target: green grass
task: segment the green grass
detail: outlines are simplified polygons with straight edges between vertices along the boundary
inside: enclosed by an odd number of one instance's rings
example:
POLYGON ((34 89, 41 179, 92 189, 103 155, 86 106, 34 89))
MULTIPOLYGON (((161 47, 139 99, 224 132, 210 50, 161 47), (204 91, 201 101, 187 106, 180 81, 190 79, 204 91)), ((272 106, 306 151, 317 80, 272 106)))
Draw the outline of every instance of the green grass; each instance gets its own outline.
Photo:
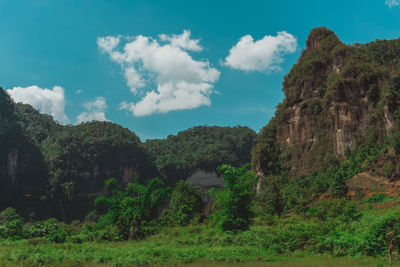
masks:
POLYGON ((170 266, 377 266, 377 264, 385 264, 386 260, 382 258, 375 258, 362 256, 358 257, 347 257, 335 258, 331 256, 311 256, 296 254, 289 256, 272 255, 268 250, 253 247, 233 246, 194 246, 170 244, 161 244, 154 241, 93 243, 75 244, 68 243, 62 244, 45 244, 33 245, 28 242, 17 242, 13 244, 0 246, 0 266, 36 266, 40 265, 47 266, 133 266, 137 265, 170 266))
MULTIPOLYGON (((205 224, 182 227, 164 227, 156 234, 139 241, 110 242, 104 241, 73 243, 73 238, 69 236, 66 242, 61 244, 49 243, 46 237, 20 240, 14 241, 5 239, 0 241, 0 266, 135 266, 139 265, 162 266, 335 266, 387 266, 387 252, 386 248, 380 249, 379 245, 383 246, 385 241, 375 240, 373 235, 375 230, 371 227, 389 216, 398 216, 400 209, 398 205, 382 206, 366 205, 360 202, 362 216, 358 220, 344 222, 339 219, 320 220, 302 215, 294 215, 284 218, 273 217, 257 218, 250 230, 237 233, 223 232, 205 224), (377 241, 378 247, 373 246, 377 241), (367 255, 377 255, 372 257, 367 255)), ((384 199, 380 204, 393 204, 400 199, 397 197, 384 199)), ((393 256, 393 263, 400 265, 396 252, 393 256)))

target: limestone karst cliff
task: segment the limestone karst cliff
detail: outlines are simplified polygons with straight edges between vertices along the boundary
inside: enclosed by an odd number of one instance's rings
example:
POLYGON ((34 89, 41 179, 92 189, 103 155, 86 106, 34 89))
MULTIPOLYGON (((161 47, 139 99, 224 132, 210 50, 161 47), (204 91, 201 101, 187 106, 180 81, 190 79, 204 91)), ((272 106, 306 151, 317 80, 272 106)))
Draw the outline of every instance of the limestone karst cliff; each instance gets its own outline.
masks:
POLYGON ((44 158, 40 151, 39 147, 33 140, 26 136, 21 128, 16 122, 14 111, 14 104, 7 94, 0 88, 0 207, 15 206, 23 213, 28 210, 34 210, 33 206, 37 204, 45 193, 48 176, 44 158))
POLYGON ((380 142, 398 128, 399 113, 400 69, 400 39, 390 40, 378 40, 365 44, 359 44, 347 45, 341 42, 334 32, 324 27, 320 27, 311 31, 306 42, 306 46, 297 62, 283 80, 284 101, 278 105, 274 118, 259 134, 257 147, 253 150, 253 164, 260 175, 274 174, 271 168, 271 151, 275 151, 276 157, 280 157, 284 163, 281 167, 287 170, 291 176, 297 176, 301 174, 322 170, 331 157, 344 157, 347 150, 351 150, 367 140, 374 140, 380 142), (279 147, 279 151, 274 150, 274 146, 279 147))

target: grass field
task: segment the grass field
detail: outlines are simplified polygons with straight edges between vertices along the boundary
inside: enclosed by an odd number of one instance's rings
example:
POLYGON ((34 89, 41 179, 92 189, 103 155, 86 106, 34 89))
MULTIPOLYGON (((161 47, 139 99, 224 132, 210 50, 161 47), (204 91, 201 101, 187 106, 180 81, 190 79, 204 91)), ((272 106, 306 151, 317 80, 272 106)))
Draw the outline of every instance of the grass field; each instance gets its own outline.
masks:
MULTIPOLYGON (((377 203, 369 203, 360 205, 361 218, 348 221, 341 217, 321 220, 313 217, 294 214, 288 217, 280 218, 276 217, 256 218, 249 230, 235 233, 231 232, 223 232, 206 224, 191 225, 183 227, 163 227, 155 234, 138 241, 106 241, 98 240, 88 241, 85 237, 84 227, 78 229, 77 233, 71 233, 63 243, 50 242, 47 236, 20 240, 4 239, 0 240, 0 266, 192 266, 328 266, 388 266, 387 251, 387 236, 400 224, 399 215, 398 197, 391 197, 377 203)), ((400 266, 397 250, 392 250, 392 266, 400 266)), ((327 206, 321 211, 330 211, 327 206)), ((64 225, 70 229, 72 226, 64 225)))
POLYGON ((336 258, 329 256, 273 256, 262 250, 236 247, 215 247, 211 248, 201 247, 180 247, 175 248, 171 246, 152 247, 148 246, 142 247, 138 244, 124 243, 117 244, 73 245, 68 244, 60 245, 41 245, 37 246, 24 244, 0 247, 1 252, 0 265, 5 266, 125 266, 135 266, 139 265, 160 266, 260 266, 343 266, 386 266, 387 262, 385 258, 359 257, 342 257, 336 258))
POLYGON ((360 266, 387 266, 387 259, 380 257, 375 258, 363 256, 349 257, 334 257, 326 255, 317 255, 311 256, 299 253, 293 253, 289 255, 278 255, 267 249, 245 246, 234 246, 180 245, 175 242, 168 244, 164 242, 157 242, 156 238, 137 242, 133 241, 127 242, 92 242, 80 244, 69 243, 59 244, 37 243, 39 240, 25 240, 9 242, 3 242, 0 246, 0 266, 139 266, 143 265, 158 266, 263 266, 360 266))

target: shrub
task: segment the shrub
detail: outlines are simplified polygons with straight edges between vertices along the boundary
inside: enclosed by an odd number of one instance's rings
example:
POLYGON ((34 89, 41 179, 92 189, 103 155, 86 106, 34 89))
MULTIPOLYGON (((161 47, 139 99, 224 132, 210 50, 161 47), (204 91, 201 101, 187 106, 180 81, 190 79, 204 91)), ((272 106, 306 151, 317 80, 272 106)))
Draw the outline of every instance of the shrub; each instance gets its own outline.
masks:
POLYGON ((179 181, 176 185, 172 193, 171 200, 169 204, 169 209, 165 211, 166 216, 170 217, 173 224, 177 224, 183 226, 188 225, 193 218, 197 217, 201 214, 203 206, 203 202, 201 194, 194 186, 190 184, 185 181, 179 181))
POLYGON ((158 215, 158 208, 168 197, 170 193, 170 188, 165 186, 164 182, 157 178, 150 180, 146 185, 142 185, 136 182, 127 184, 124 190, 119 190, 116 180, 112 178, 105 182, 107 195, 96 198, 95 205, 97 211, 104 214, 99 218, 98 225, 99 229, 105 229, 105 227, 115 225, 123 239, 139 239, 145 236, 146 226, 150 221, 156 219, 158 215))
POLYGON ((10 207, 7 208, 1 212, 0 213, 0 224, 3 224, 7 222, 7 221, 11 221, 17 219, 22 219, 18 214, 14 208, 10 207))
POLYGON ((345 183, 346 178, 345 174, 343 170, 339 170, 335 175, 331 183, 330 187, 331 191, 331 195, 335 197, 342 197, 346 195, 348 188, 347 190, 346 181, 345 183))
POLYGON ((23 221, 20 219, 16 219, 8 221, 4 224, 3 232, 3 236, 10 239, 17 240, 23 238, 23 221))
POLYGON ((348 222, 360 219, 361 213, 357 208, 355 202, 346 200, 334 199, 329 199, 320 202, 316 205, 309 208, 306 214, 308 217, 317 218, 324 221, 336 218, 344 222, 348 222))
POLYGON ((397 211, 379 218, 371 224, 366 232, 364 239, 365 239, 366 252, 370 255, 383 255, 387 253, 391 254, 394 252, 400 252, 400 213, 397 211))
POLYGON ((49 233, 49 234, 47 238, 48 243, 49 242, 58 243, 62 243, 66 241, 67 235, 66 231, 61 228, 57 228, 53 230, 49 233))
POLYGON ((98 231, 97 240, 106 241, 119 241, 123 240, 123 237, 118 228, 118 227, 112 225, 108 225, 103 229, 98 231))
POLYGON ((223 173, 222 181, 224 181, 226 189, 216 193, 215 211, 213 214, 213 221, 216 226, 224 231, 236 231, 249 229, 248 228, 251 222, 252 213, 250 209, 252 200, 254 196, 254 184, 257 178, 254 172, 248 171, 248 164, 240 168, 235 168, 227 165, 223 165, 218 170, 223 173))
POLYGON ((97 239, 98 234, 97 225, 95 224, 86 224, 83 228, 81 233, 79 234, 81 235, 83 240, 88 241, 93 241, 97 239))
POLYGON ((24 235, 23 230, 23 218, 19 216, 15 209, 10 207, 8 207, 0 213, 0 237, 14 239, 12 240, 17 240, 23 238, 24 235))
POLYGON ((283 203, 281 193, 281 188, 283 183, 282 178, 274 176, 269 176, 267 177, 261 177, 259 182, 260 184, 260 188, 255 197, 254 202, 254 210, 257 215, 264 216, 268 214, 272 215, 276 214, 280 215, 283 210, 283 203))

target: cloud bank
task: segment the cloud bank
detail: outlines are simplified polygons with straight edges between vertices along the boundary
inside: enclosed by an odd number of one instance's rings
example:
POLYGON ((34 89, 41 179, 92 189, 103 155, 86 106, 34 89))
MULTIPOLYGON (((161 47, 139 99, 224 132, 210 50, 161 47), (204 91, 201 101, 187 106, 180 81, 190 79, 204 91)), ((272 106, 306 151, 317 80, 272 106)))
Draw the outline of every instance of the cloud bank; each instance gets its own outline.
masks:
POLYGON ((42 114, 43 113, 50 115, 57 121, 63 124, 67 124, 69 120, 65 112, 65 102, 64 89, 59 86, 55 86, 52 90, 45 88, 41 88, 35 85, 27 87, 16 87, 7 90, 7 93, 13 98, 15 102, 21 102, 25 104, 28 104, 39 110, 42 114))
POLYGON ((280 70, 280 65, 283 61, 283 55, 295 52, 297 47, 297 38, 283 30, 282 32, 278 32, 276 36, 265 35, 262 39, 255 41, 251 35, 246 35, 242 37, 236 45, 231 48, 228 55, 222 64, 231 68, 246 71, 256 71, 263 72, 276 70, 280 70))
POLYGON ((221 72, 210 66, 209 60, 196 60, 188 53, 203 51, 199 40, 190 38, 190 31, 186 30, 181 34, 170 35, 162 34, 155 38, 140 35, 132 37, 113 36, 99 37, 97 43, 100 51, 109 55, 111 60, 119 64, 123 71, 128 86, 137 99, 137 102, 125 101, 121 103, 120 108, 130 110, 134 116, 146 116, 155 113, 165 113, 174 110, 192 109, 201 106, 211 104, 210 96, 214 91, 214 84, 219 78, 221 72))
POLYGON ((105 111, 107 107, 106 101, 105 98, 101 97, 97 97, 95 101, 91 102, 84 103, 83 106, 86 110, 86 111, 78 115, 76 124, 83 123, 81 122, 94 121, 92 120, 99 121, 106 121, 105 111))

